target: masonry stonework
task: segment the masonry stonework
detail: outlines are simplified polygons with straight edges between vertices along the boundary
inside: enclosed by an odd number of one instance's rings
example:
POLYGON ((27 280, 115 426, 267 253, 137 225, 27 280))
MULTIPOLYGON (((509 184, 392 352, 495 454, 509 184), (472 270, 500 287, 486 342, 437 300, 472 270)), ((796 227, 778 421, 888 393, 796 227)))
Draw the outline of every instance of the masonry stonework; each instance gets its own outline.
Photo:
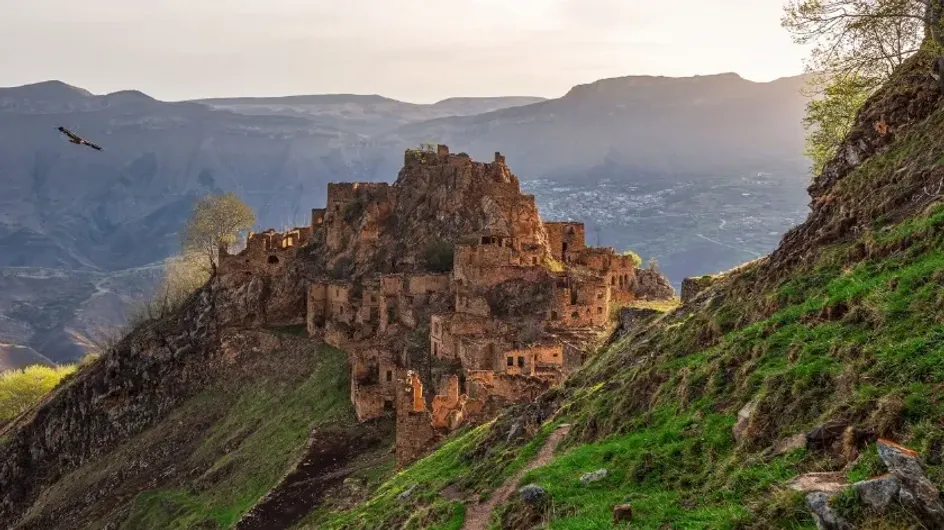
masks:
POLYGON ((509 404, 531 401, 552 386, 561 384, 586 356, 588 346, 609 326, 612 306, 645 297, 675 295, 615 249, 586 247, 583 222, 542 222, 533 196, 521 193, 520 184, 499 152, 491 163, 476 162, 441 145, 431 149, 408 150, 396 183, 329 183, 326 207, 312 209, 311 225, 282 233, 271 231, 250 235, 243 253, 221 257, 221 269, 234 274, 276 279, 290 270, 300 276, 296 307, 310 337, 346 351, 351 368, 351 398, 360 421, 389 417, 397 423, 396 456, 401 466, 423 455, 449 432, 463 425, 486 421, 509 404))

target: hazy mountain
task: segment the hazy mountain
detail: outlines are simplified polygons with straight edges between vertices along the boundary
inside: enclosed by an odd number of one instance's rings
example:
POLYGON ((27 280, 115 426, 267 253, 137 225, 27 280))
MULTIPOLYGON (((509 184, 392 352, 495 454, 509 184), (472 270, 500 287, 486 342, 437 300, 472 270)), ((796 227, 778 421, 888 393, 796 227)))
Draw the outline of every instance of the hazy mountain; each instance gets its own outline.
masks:
POLYGON ((768 83, 755 83, 732 74, 684 78, 632 77, 609 79, 575 87, 561 98, 472 116, 444 118, 405 126, 377 140, 396 146, 433 138, 469 152, 474 157, 485 157, 498 150, 508 154, 518 172, 532 178, 545 177, 571 179, 606 176, 638 181, 640 174, 664 176, 713 175, 723 171, 766 170, 783 167, 804 171, 809 165, 802 155, 804 132, 801 124, 806 100, 800 91, 806 80, 801 76, 782 79, 768 83))
POLYGON ((217 109, 223 109, 249 115, 280 115, 308 119, 323 126, 333 127, 348 132, 365 135, 388 131, 405 124, 445 117, 480 114, 519 105, 525 105, 545 100, 535 97, 451 98, 429 105, 408 103, 376 95, 329 94, 325 95, 294 96, 265 98, 228 98, 199 100, 217 109))
POLYGON ((590 240, 657 256, 672 280, 729 267, 774 246, 777 234, 797 220, 805 206, 806 161, 802 157, 802 78, 755 84, 732 74, 689 78, 627 77, 578 86, 561 98, 452 98, 424 106, 371 95, 330 95, 216 99, 197 102, 161 102, 135 90, 99 95, 56 81, 0 90, 0 268, 6 267, 0 287, 0 342, 30 347, 53 360, 75 359, 89 333, 120 322, 123 309, 157 277, 155 264, 176 250, 179 228, 197 198, 211 191, 235 191, 254 207, 261 228, 307 223, 309 208, 323 204, 327 181, 394 180, 406 148, 431 140, 485 159, 501 150, 527 190, 537 196, 544 218, 588 218, 590 240), (102 153, 68 143, 55 129, 61 125, 104 147, 102 153), (110 281, 106 295, 98 288, 110 281))
POLYGON ((0 372, 6 370, 18 368, 30 365, 43 365, 50 366, 54 364, 53 362, 28 347, 16 345, 0 343, 0 372))

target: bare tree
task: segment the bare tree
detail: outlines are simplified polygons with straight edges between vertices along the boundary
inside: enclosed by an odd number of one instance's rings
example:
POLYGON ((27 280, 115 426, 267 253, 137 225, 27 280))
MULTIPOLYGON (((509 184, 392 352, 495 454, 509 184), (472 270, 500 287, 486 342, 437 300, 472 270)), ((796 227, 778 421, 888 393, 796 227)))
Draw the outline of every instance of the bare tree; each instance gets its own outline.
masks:
POLYGON ((796 43, 813 45, 808 67, 811 71, 827 72, 840 77, 851 75, 884 80, 905 60, 921 48, 928 36, 930 42, 940 44, 940 16, 936 14, 944 4, 944 0, 796 0, 786 6, 782 24, 792 35, 796 43))

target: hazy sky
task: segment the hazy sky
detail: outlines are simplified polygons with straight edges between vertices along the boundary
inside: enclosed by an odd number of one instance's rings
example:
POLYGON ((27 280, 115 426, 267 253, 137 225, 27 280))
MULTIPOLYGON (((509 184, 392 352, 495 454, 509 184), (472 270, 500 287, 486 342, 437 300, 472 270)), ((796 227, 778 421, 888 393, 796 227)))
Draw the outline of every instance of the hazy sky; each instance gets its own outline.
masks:
POLYGON ((751 80, 764 81, 801 72, 803 52, 779 26, 782 0, 444 0, 0 0, 0 86, 12 86, 56 78, 99 94, 133 87, 165 101, 201 97, 330 93, 376 93, 409 101, 428 102, 452 96, 529 95, 558 97, 574 85, 603 78, 639 74, 680 76, 734 71, 751 80))

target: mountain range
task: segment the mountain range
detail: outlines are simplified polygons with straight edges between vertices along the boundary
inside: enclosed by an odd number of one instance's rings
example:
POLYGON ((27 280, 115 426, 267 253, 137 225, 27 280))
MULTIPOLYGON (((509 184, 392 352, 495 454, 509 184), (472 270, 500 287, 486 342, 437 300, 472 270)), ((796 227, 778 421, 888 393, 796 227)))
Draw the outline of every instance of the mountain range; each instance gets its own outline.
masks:
POLYGON ((259 228, 307 224, 311 207, 323 206, 325 183, 332 181, 393 181, 405 149, 424 142, 444 143, 481 159, 501 150, 548 217, 587 219, 590 242, 632 249, 657 260, 676 284, 683 276, 715 272, 773 248, 780 233, 803 217, 808 163, 803 156, 804 77, 793 77, 760 84, 729 74, 684 78, 629 76, 576 86, 562 97, 548 100, 532 97, 452 98, 424 106, 378 96, 345 94, 164 102, 132 90, 100 95, 57 81, 0 89, 0 342, 60 363, 79 357, 99 330, 119 326, 128 307, 143 297, 160 273, 160 262, 177 250, 177 233, 195 200, 206 193, 235 191, 256 210, 259 228), (100 153, 70 144, 55 129, 62 125, 105 148, 100 153))

